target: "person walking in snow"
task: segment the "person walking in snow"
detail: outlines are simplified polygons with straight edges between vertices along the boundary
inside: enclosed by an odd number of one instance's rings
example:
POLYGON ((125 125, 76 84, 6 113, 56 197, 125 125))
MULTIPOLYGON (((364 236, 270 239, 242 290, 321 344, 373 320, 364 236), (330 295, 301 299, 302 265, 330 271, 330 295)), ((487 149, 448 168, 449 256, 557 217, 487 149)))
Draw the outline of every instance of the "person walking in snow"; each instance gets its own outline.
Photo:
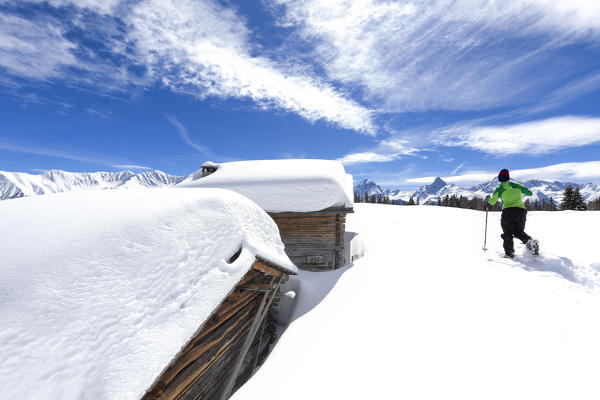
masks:
POLYGON ((522 200, 522 195, 531 196, 532 192, 524 186, 516 182, 510 182, 509 170, 503 169, 499 172, 498 179, 500 183, 495 190, 492 196, 487 196, 486 200, 490 205, 494 205, 500 198, 502 202, 502 208, 501 225, 503 232, 502 236, 505 255, 510 258, 513 258, 515 253, 514 247, 513 236, 519 239, 525 244, 527 249, 535 255, 539 254, 539 245, 538 241, 533 239, 524 231, 526 222, 526 216, 527 212, 522 200))

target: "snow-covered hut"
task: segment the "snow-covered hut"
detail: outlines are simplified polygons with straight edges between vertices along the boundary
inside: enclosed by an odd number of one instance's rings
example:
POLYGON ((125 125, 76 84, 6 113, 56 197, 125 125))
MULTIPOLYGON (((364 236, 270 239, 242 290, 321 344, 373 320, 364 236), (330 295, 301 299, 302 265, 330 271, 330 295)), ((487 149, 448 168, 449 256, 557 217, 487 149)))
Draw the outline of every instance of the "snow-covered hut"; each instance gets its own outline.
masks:
POLYGON ((201 165, 201 176, 203 177, 211 174, 215 172, 219 165, 210 161, 207 161, 201 165))
POLYGON ((264 356, 273 340, 272 307, 276 302, 279 284, 298 271, 285 253, 276 225, 264 211, 245 197, 231 191, 216 189, 154 189, 67 193, 19 199, 1 204, 0 213, 0 312, 2 319, 0 334, 0 383, 4 399, 221 399, 241 385, 264 356))
POLYGON ((346 263, 344 248, 344 238, 346 214, 353 212, 353 193, 352 176, 346 173, 342 164, 336 161, 322 160, 266 160, 233 162, 217 164, 215 171, 207 176, 199 170, 181 182, 177 187, 225 188, 238 192, 252 200, 266 211, 277 224, 288 256, 299 268, 313 270, 325 270, 339 268, 346 263))

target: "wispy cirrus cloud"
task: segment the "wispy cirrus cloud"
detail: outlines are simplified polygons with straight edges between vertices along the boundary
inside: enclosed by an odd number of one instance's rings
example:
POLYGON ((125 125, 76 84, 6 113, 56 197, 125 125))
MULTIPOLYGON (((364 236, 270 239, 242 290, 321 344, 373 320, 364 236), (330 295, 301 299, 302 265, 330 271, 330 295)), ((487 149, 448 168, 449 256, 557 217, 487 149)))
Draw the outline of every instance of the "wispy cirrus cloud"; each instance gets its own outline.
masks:
MULTIPOLYGON (((582 182, 597 181, 600 177, 600 161, 591 161, 587 162, 562 163, 536 168, 520 169, 510 170, 511 179, 526 180, 572 181, 573 182, 582 182)), ((473 171, 461 175, 447 176, 441 178, 447 182, 462 185, 474 185, 494 179, 497 175, 499 171, 473 171)), ((406 178, 406 182, 416 184, 427 184, 432 182, 436 176, 425 176, 425 177, 406 178)))
POLYGON ((213 1, 199 1, 147 0, 138 4, 127 18, 129 28, 128 37, 135 44, 141 61, 148 66, 153 76, 171 89, 201 98, 212 96, 224 98, 238 98, 251 100, 264 108, 275 108, 295 113, 310 121, 324 121, 349 129, 373 135, 376 131, 372 111, 350 99, 332 86, 306 74, 301 75, 267 58, 255 54, 258 49, 251 44, 250 33, 243 20, 230 8, 225 8, 213 1))
POLYGON ((171 114, 166 114, 165 116, 167 119, 174 127, 183 141, 201 153, 205 155, 210 157, 214 157, 212 150, 205 146, 196 143, 191 140, 189 136, 187 128, 179 121, 175 115, 171 114))
MULTIPOLYGON (((338 160, 348 165, 362 163, 383 163, 398 160, 409 156, 426 158, 427 153, 438 151, 445 147, 458 147, 478 151, 497 156, 534 155, 542 155, 556 153, 566 149, 600 144, 600 118, 583 116, 562 116, 511 124, 486 125, 481 121, 468 122, 444 127, 424 127, 403 133, 398 131, 385 140, 379 140, 372 148, 346 155, 338 160)), ((455 175, 468 163, 463 162, 449 175, 455 175)))
POLYGON ((11 76, 33 80, 74 82, 79 86, 93 87, 105 92, 122 92, 131 87, 144 87, 158 83, 175 91, 202 99, 211 98, 248 100, 261 109, 278 110, 294 113, 311 122, 319 121, 372 136, 377 130, 374 112, 349 96, 343 89, 295 64, 293 55, 271 58, 272 53, 253 43, 252 34, 244 18, 230 5, 224 5, 216 0, 143 0, 131 2, 124 0, 96 1, 52 0, 45 2, 38 0, 17 1, 0 0, 0 5, 7 4, 13 7, 11 12, 0 10, 0 71, 3 67, 11 76), (24 4, 32 6, 31 17, 23 18, 18 11, 24 4), (48 4, 61 12, 47 12, 42 3, 48 4), (63 12, 67 18, 55 17, 63 12))
POLYGON ((6 4, 12 7, 0 8, 0 85, 16 90, 25 85, 35 89, 41 81, 45 84, 57 83, 105 94, 129 92, 135 87, 142 87, 151 83, 143 72, 136 71, 142 67, 131 56, 119 27, 119 19, 107 12, 117 5, 117 1, 97 2, 90 0, 81 2, 56 0, 51 1, 50 5, 63 8, 48 10, 47 3, 39 0, 31 0, 20 2, 9 0, 0 0, 0 6, 6 4), (27 12, 23 13, 23 8, 27 6, 27 12))
POLYGON ((356 153, 351 153, 337 160, 346 165, 362 163, 385 162, 389 162, 394 160, 398 158, 398 156, 394 154, 378 154, 374 152, 360 152, 356 153))
POLYGON ((13 140, 12 139, 0 138, 0 150, 28 154, 32 154, 83 162, 95 165, 101 165, 114 168, 137 169, 152 169, 152 168, 117 159, 118 158, 102 154, 96 154, 80 152, 70 150, 51 148, 13 140))
MULTIPOLYGON (((119 6, 125 2, 122 0, 27 0, 27 2, 32 4, 47 3, 54 7, 59 7, 72 6, 83 9, 88 9, 102 14, 106 14, 110 15, 114 13, 119 6)), ((2 2, 13 3, 16 1, 4 0, 0 0, 0 5, 2 2)))
POLYGON ((577 116, 565 116, 508 125, 473 126, 467 125, 460 125, 443 129, 432 135, 432 140, 440 145, 454 147, 458 146, 472 149, 495 155, 531 154, 535 155, 551 153, 568 148, 585 146, 600 143, 600 118, 577 116))
POLYGON ((13 15, 5 15, 0 12, 0 66, 6 69, 9 74, 27 78, 43 80, 62 76, 66 67, 71 67, 79 65, 79 61, 71 52, 76 48, 76 44, 65 38, 63 32, 58 23, 52 19, 45 18, 37 21, 32 21, 13 15))
POLYGON ((132 170, 152 170, 152 168, 144 166, 132 164, 113 164, 115 165, 111 165, 111 167, 119 169, 132 170))
POLYGON ((417 147, 414 138, 396 137, 385 140, 379 140, 376 146, 369 150, 360 152, 350 153, 338 159, 341 162, 346 165, 365 163, 380 163, 393 161, 410 156, 419 156, 417 155, 425 149, 421 147, 417 147))
MULTIPOLYGON (((600 36, 600 7, 597 2, 582 0, 507 0, 502 2, 483 0, 348 1, 344 0, 269 0, 276 12, 284 11, 280 14, 286 27, 295 28, 303 39, 314 48, 313 60, 321 65, 330 78, 362 87, 367 100, 379 110, 390 112, 419 111, 440 109, 457 110, 477 110, 517 105, 543 99, 543 95, 575 78, 581 67, 575 57, 568 59, 555 57, 555 50, 577 42, 591 54, 596 53, 595 42, 600 36)), ((598 70, 600 66, 597 62, 588 68, 598 70)), ((582 86, 573 90, 590 90, 582 86)))
POLYGON ((464 162, 459 165, 452 171, 450 175, 454 176, 455 175, 457 174, 459 170, 463 168, 467 163, 468 162, 464 162))

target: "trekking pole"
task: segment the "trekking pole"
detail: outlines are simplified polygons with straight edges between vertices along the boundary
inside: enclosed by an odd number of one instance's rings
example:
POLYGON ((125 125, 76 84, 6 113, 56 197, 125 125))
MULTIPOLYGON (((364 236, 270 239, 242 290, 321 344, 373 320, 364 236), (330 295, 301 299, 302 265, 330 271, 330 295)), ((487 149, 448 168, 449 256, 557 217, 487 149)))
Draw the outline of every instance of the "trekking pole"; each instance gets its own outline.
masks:
POLYGON ((485 209, 486 213, 485 226, 484 243, 482 248, 484 252, 487 250, 486 244, 487 240, 487 234, 488 216, 488 204, 486 199, 486 204, 485 209))

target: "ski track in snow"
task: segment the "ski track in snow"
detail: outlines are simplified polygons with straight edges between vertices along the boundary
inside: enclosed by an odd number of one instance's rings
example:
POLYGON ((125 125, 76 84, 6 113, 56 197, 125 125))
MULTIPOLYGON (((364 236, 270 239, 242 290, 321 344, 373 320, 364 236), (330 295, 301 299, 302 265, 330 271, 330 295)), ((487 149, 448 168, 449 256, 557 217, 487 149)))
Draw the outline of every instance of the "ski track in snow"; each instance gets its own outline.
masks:
MULTIPOLYGON (((546 272, 553 273, 571 282, 579 284, 588 288, 593 289, 600 286, 600 264, 580 265, 576 265, 568 258, 553 254, 541 252, 537 257, 525 252, 520 256, 517 256, 513 259, 507 259, 503 257, 503 253, 498 253, 499 258, 506 261, 506 265, 519 266, 528 271, 546 272)), ((488 261, 498 261, 498 258, 489 258, 488 261)))

